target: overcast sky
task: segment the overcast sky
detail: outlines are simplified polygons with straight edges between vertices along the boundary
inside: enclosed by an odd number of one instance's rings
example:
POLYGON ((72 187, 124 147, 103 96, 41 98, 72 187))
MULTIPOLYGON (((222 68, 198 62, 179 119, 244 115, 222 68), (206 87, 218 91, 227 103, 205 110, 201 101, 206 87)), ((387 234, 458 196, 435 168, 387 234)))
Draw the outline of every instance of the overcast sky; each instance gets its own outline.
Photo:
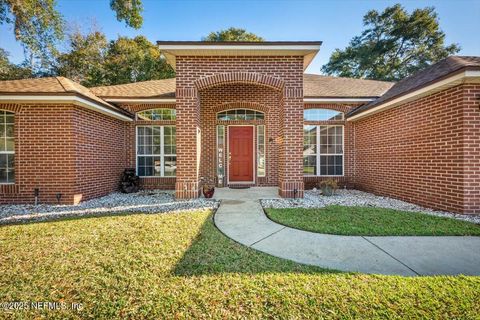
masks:
MULTIPOLYGON (((320 52, 307 70, 310 73, 319 73, 321 66, 327 62, 332 51, 336 48, 344 48, 353 36, 361 34, 362 28, 362 17, 370 9, 382 10, 386 7, 399 2, 410 11, 418 7, 434 6, 439 16, 441 28, 446 32, 446 44, 457 43, 462 47, 460 55, 480 55, 480 0, 406 1, 253 1, 174 1, 144 0, 144 26, 138 30, 125 27, 124 23, 118 22, 109 7, 109 0, 59 0, 57 6, 68 22, 88 27, 94 21, 110 40, 120 35, 133 36, 143 34, 152 42, 159 40, 199 40, 210 32, 230 27, 244 28, 263 37, 267 40, 322 40, 323 44, 320 52)), ((16 42, 10 25, 0 25, 0 46, 10 52, 10 59, 16 63, 23 61, 23 52, 20 45, 16 42)))

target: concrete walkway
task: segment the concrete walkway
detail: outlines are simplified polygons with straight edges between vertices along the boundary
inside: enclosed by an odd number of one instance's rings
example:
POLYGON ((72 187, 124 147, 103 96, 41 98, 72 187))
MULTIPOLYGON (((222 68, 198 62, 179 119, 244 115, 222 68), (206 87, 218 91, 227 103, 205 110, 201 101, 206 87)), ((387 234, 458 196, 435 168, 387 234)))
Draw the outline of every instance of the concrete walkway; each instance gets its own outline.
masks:
POLYGON ((277 198, 277 188, 253 188, 241 190, 223 189, 216 189, 215 198, 221 200, 221 204, 214 217, 216 226, 227 236, 240 243, 268 254, 302 263, 338 270, 380 274, 413 276, 420 275, 480 275, 480 237, 456 237, 388 236, 376 237, 327 235, 298 230, 281 225, 272 221, 266 217, 258 199, 266 199, 277 198))

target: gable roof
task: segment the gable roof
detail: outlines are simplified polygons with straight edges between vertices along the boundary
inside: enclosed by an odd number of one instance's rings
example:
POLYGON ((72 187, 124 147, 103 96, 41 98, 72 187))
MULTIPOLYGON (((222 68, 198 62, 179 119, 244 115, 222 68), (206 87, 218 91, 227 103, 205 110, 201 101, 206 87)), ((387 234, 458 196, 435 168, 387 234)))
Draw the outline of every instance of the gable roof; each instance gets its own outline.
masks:
MULTIPOLYGON (((380 96, 395 84, 390 82, 335 77, 312 74, 304 74, 304 97, 308 97, 315 98, 319 97, 334 98, 375 98, 380 96)), ((170 79, 154 80, 125 84, 108 86, 93 87, 89 89, 98 96, 105 99, 116 98, 132 99, 133 98, 141 99, 146 98, 175 98, 175 78, 170 79)))
POLYGON ((402 80, 396 83, 383 95, 378 99, 366 105, 357 108, 351 111, 348 115, 351 116, 356 115, 411 92, 422 88, 446 78, 447 77, 466 70, 480 70, 480 57, 470 56, 450 56, 402 80))
POLYGON ((176 83, 175 78, 170 78, 171 79, 154 80, 132 83, 108 86, 91 87, 90 90, 99 97, 108 98, 175 98, 175 91, 176 83))
POLYGON ((0 95, 7 96, 27 95, 30 96, 51 96, 53 101, 55 96, 66 96, 70 95, 79 96, 89 101, 115 112, 130 116, 130 113, 111 104, 100 98, 94 94, 87 88, 65 77, 46 77, 42 78, 0 81, 0 95))
POLYGON ((376 98, 383 94, 395 84, 392 82, 370 80, 336 77, 311 74, 304 74, 304 97, 331 97, 358 98, 363 97, 367 98, 372 97, 376 98))
POLYGON ((305 70, 318 52, 322 43, 321 41, 239 41, 180 41, 157 41, 157 46, 171 66, 176 69, 176 57, 181 56, 303 56, 303 66, 305 70))

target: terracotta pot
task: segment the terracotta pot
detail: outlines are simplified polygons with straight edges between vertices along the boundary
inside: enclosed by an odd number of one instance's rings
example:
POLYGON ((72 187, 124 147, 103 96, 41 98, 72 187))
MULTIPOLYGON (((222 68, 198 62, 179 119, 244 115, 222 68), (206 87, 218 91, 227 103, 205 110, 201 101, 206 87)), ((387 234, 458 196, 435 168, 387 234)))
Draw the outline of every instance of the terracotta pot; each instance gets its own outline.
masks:
POLYGON ((203 194, 205 198, 212 198, 214 194, 215 188, 213 187, 209 189, 203 189, 203 194))

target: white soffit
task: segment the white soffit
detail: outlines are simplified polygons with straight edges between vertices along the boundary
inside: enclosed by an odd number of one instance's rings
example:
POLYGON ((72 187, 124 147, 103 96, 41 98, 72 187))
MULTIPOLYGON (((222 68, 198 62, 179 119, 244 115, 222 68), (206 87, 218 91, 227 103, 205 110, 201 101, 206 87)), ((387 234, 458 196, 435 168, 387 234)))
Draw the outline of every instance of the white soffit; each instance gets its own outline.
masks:
POLYGON ((125 121, 133 121, 131 118, 121 113, 92 102, 86 99, 77 96, 67 95, 68 96, 54 95, 45 96, 37 95, 0 95, 0 102, 11 103, 37 103, 41 104, 52 103, 69 103, 87 108, 118 119, 125 121))
POLYGON ((176 103, 176 99, 174 98, 167 98, 163 99, 155 98, 123 98, 125 99, 119 98, 114 98, 110 99, 106 98, 105 101, 113 103, 138 103, 143 104, 141 103, 150 104, 154 103, 167 104, 176 103))
POLYGON ((229 45, 221 44, 217 45, 207 44, 166 44, 158 43, 159 48, 173 68, 175 68, 176 58, 178 56, 304 56, 304 69, 306 69, 320 49, 321 44, 320 42, 315 44, 281 44, 277 45, 269 44, 258 45, 253 44, 245 45, 229 45))
POLYGON ((347 121, 354 121, 394 107, 423 97, 455 86, 467 82, 480 83, 480 71, 474 70, 467 70, 422 88, 416 90, 380 104, 374 107, 347 118, 347 121))
POLYGON ((375 98, 305 98, 302 100, 306 103, 359 103, 370 102, 376 100, 375 98))

